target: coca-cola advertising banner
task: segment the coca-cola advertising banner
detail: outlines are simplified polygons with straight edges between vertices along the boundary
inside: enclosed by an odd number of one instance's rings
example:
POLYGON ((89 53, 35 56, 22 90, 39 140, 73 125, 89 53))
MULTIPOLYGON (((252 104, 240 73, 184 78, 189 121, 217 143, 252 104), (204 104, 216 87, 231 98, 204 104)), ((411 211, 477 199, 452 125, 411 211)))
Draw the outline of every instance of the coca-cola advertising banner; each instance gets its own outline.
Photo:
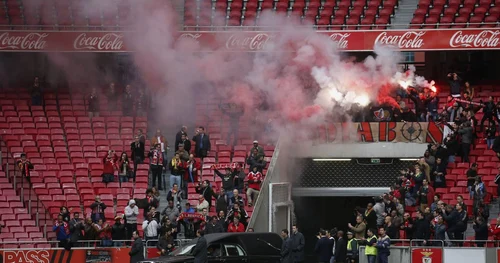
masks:
MULTIPOLYGON (((375 45, 389 45, 404 51, 460 50, 475 49, 500 49, 500 29, 445 29, 431 30, 397 30, 317 31, 330 39, 333 46, 346 51, 371 51, 375 45)), ((126 52, 134 50, 127 49, 124 32, 115 32, 93 31, 88 32, 66 31, 0 31, 0 51, 28 51, 93 52, 126 52)), ((193 39, 205 47, 209 47, 218 51, 266 51, 270 43, 279 36, 280 32, 248 31, 212 31, 208 32, 198 31, 184 31, 179 33, 178 39, 193 39)), ((133 36, 133 32, 127 33, 133 36)))

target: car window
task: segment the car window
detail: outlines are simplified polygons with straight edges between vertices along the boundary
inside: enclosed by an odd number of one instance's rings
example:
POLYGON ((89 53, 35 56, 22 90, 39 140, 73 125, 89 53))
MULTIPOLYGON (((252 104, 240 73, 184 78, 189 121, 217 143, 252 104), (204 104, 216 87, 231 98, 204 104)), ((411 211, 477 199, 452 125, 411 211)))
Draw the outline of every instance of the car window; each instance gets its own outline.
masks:
POLYGON ((171 254, 174 256, 189 255, 196 244, 191 244, 177 249, 171 254))
POLYGON ((244 250, 238 245, 232 244, 226 244, 224 245, 224 249, 225 255, 223 256, 245 256, 244 250))
POLYGON ((222 253, 220 244, 212 244, 207 247, 208 255, 209 256, 218 257, 222 256, 223 253, 222 253))

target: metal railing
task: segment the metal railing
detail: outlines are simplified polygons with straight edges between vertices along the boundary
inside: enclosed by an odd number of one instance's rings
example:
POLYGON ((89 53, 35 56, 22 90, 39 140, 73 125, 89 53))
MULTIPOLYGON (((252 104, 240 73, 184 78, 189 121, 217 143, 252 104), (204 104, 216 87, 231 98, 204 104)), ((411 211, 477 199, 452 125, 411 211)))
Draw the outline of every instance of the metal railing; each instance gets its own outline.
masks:
MULTIPOLYGON (((361 24, 351 25, 305 25, 293 26, 294 29, 305 29, 328 30, 334 31, 335 30, 352 30, 367 29, 374 28, 371 30, 407 30, 411 26, 432 27, 436 28, 413 29, 416 30, 455 30, 452 28, 447 28, 453 26, 460 26, 460 28, 466 28, 469 26, 482 26, 481 29, 493 28, 499 30, 500 22, 485 22, 483 23, 440 23, 428 24, 424 23, 418 24, 373 24, 365 25, 361 24)), ((213 25, 215 26, 183 26, 183 31, 272 31, 278 31, 291 26, 256 25, 254 26, 231 26, 227 25, 219 26, 213 25)), ((473 27, 472 29, 477 29, 477 27, 473 27)))
MULTIPOLYGON (((40 228, 40 229, 43 234, 44 238, 47 238, 49 229, 47 226, 47 220, 51 219, 50 213, 38 197, 25 177, 21 173, 17 167, 16 162, 16 156, 10 152, 5 141, 0 136, 0 141, 4 141, 6 150, 6 157, 5 174, 7 179, 12 183, 13 189, 20 198, 20 202, 22 203, 23 207, 27 209, 27 213, 34 219, 36 226, 40 228), (42 218, 44 219, 43 224, 40 223, 42 218)), ((3 165, 4 160, 0 159, 0 165, 3 165)))

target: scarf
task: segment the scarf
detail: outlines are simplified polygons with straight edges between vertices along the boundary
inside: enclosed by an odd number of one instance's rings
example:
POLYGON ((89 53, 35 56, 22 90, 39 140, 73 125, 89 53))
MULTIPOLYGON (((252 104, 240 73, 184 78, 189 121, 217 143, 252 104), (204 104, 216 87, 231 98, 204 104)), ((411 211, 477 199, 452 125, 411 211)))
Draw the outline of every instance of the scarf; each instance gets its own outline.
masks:
POLYGON ((213 169, 219 170, 228 168, 235 169, 242 167, 238 164, 240 163, 231 163, 229 164, 214 164, 209 168, 215 170, 213 169))
MULTIPOLYGON (((65 232, 66 235, 69 235, 70 234, 70 230, 69 226, 67 222, 63 221, 62 224, 63 224, 63 228, 65 232)), ((55 225, 60 223, 56 220, 54 224, 55 225)), ((60 231, 60 226, 59 226, 56 231, 60 231)))
POLYGON ((29 177, 30 176, 29 165, 27 165, 27 162, 29 161, 24 162, 21 160, 17 161, 19 162, 19 167, 22 173, 23 172, 25 173, 23 174, 27 177, 29 177))
POLYGON ((156 149, 153 151, 152 164, 157 165, 163 165, 163 154, 157 150, 156 149))
POLYGON ((178 169, 178 165, 179 163, 174 157, 172 160, 172 166, 174 170, 177 170, 178 169))

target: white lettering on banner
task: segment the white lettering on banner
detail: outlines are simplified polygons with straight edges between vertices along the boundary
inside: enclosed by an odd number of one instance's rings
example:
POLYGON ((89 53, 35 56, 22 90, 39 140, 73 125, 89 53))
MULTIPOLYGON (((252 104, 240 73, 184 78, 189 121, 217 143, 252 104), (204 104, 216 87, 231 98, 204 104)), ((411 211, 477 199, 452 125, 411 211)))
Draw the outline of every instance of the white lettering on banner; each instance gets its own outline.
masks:
POLYGON ((337 48, 342 49, 347 49, 348 47, 348 37, 352 34, 348 33, 334 33, 330 35, 330 39, 335 43, 337 48))
POLYGON ((449 43, 451 47, 460 47, 489 48, 493 48, 498 47, 500 39, 500 31, 498 30, 492 31, 494 30, 484 30, 480 32, 475 34, 467 34, 462 31, 456 31, 450 39, 449 43))
POLYGON ((242 36, 240 37, 236 34, 231 35, 226 42, 226 48, 229 50, 263 50, 270 39, 274 36, 266 33, 259 33, 253 36, 242 36))
POLYGON ((25 35, 21 36, 12 36, 7 32, 0 34, 0 49, 9 49, 32 50, 42 50, 46 47, 46 43, 45 38, 50 34, 46 33, 29 33, 25 35))
POLYGON ((82 33, 76 37, 73 43, 74 49, 79 50, 83 49, 96 50, 121 50, 123 46, 123 35, 115 33, 108 33, 104 35, 100 36, 88 37, 86 33, 82 33))
POLYGON ((422 37, 427 32, 423 31, 416 31, 412 32, 406 32, 402 34, 396 35, 390 35, 386 32, 380 33, 377 37, 374 44, 391 45, 395 46, 401 49, 416 49, 421 48, 424 44, 422 37))
POLYGON ((200 33, 195 34, 189 33, 184 33, 180 35, 179 38, 180 39, 186 38, 190 38, 196 40, 202 36, 200 33))

